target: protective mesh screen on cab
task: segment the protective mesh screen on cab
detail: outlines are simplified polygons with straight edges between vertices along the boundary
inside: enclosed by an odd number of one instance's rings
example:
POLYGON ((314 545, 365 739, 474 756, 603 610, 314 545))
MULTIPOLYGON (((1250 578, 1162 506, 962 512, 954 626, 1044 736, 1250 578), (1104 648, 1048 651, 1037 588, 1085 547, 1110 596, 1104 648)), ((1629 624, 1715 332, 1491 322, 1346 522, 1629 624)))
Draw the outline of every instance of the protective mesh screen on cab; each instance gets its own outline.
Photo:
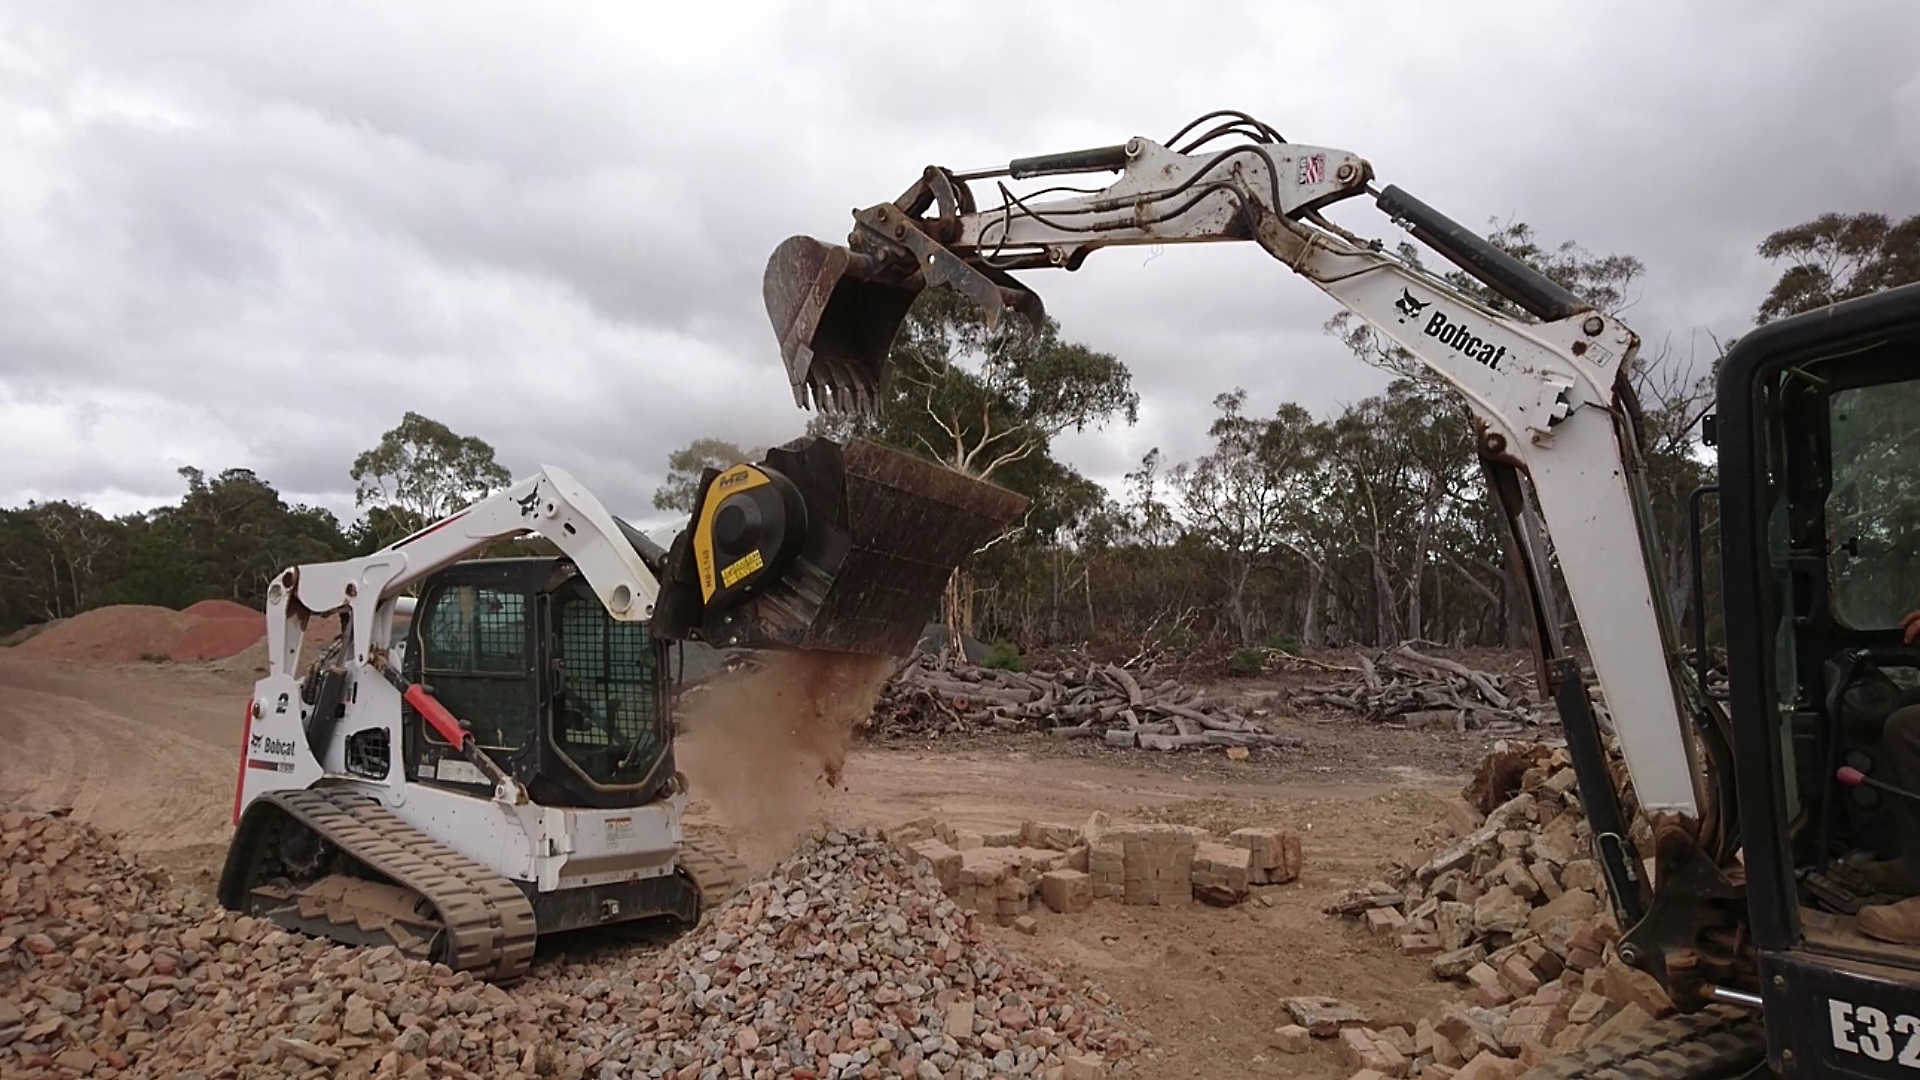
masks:
POLYGON ((617 621, 608 615, 593 595, 583 592, 556 596, 563 684, 553 737, 565 754, 597 784, 630 784, 644 778, 663 747, 664 726, 660 708, 660 674, 656 646, 644 623, 617 621))

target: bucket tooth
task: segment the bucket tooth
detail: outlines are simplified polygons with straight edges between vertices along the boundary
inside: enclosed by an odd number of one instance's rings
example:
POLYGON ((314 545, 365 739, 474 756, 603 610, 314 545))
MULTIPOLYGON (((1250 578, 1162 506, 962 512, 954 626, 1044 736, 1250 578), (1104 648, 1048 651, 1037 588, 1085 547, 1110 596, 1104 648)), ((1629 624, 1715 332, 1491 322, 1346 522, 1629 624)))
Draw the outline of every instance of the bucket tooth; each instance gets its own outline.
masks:
POLYGON ((763 274, 763 297, 798 406, 837 414, 869 408, 885 391, 891 377, 888 352, 912 304, 925 286, 916 274, 902 282, 897 271, 886 270, 878 260, 801 235, 782 241, 770 258, 763 274))

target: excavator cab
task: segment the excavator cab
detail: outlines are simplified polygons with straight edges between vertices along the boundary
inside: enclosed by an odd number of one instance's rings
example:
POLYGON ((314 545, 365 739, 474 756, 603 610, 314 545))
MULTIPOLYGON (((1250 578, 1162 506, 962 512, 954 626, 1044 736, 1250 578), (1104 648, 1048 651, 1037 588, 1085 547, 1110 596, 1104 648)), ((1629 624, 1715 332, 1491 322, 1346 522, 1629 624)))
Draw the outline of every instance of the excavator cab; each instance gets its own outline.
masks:
POLYGON ((1904 642, 1903 618, 1920 607, 1920 285, 1909 285, 1766 325, 1741 340, 1723 362, 1714 428, 1718 456, 1729 714, 1732 718, 1750 929, 1772 1065, 1787 1076, 1909 1077, 1920 1064, 1920 900, 1898 903, 1920 893, 1920 874, 1905 875, 1887 861, 1905 854, 1920 869, 1920 708, 1920 649, 1904 642))

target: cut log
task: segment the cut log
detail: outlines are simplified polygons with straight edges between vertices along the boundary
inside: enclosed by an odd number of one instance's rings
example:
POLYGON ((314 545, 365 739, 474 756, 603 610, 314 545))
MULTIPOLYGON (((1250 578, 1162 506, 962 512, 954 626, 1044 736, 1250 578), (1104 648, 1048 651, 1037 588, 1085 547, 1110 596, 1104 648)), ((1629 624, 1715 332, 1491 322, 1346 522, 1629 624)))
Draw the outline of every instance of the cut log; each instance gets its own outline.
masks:
POLYGON ((1010 672, 973 666, 947 658, 923 657, 903 666, 884 688, 871 715, 856 730, 860 736, 870 738, 941 736, 948 734, 1028 732, 1059 738, 1094 739, 1120 748, 1151 745, 1159 750, 1211 746, 1286 746, 1298 742, 1272 736, 1264 726, 1207 701, 1197 688, 1115 664, 1098 663, 1052 671, 1010 672))
POLYGON ((1439 723, 1497 732, 1548 722, 1552 717, 1545 706, 1506 686, 1507 680, 1456 661, 1419 652, 1409 642, 1361 658, 1352 678, 1344 682, 1306 686, 1292 695, 1289 702, 1297 708, 1321 707, 1357 714, 1369 720, 1419 728, 1439 723))

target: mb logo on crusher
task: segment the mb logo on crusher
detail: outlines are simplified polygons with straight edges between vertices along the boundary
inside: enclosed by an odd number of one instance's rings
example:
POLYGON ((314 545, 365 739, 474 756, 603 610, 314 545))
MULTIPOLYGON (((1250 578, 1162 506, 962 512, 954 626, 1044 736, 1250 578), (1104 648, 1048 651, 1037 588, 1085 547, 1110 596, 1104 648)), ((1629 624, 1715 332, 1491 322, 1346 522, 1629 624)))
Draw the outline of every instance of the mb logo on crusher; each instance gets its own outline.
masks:
POLYGON ((1449 321, 1444 311, 1436 310, 1423 328, 1426 335, 1434 338, 1451 347, 1462 354, 1495 370, 1505 354, 1505 348, 1483 340, 1472 334, 1465 323, 1449 321))

